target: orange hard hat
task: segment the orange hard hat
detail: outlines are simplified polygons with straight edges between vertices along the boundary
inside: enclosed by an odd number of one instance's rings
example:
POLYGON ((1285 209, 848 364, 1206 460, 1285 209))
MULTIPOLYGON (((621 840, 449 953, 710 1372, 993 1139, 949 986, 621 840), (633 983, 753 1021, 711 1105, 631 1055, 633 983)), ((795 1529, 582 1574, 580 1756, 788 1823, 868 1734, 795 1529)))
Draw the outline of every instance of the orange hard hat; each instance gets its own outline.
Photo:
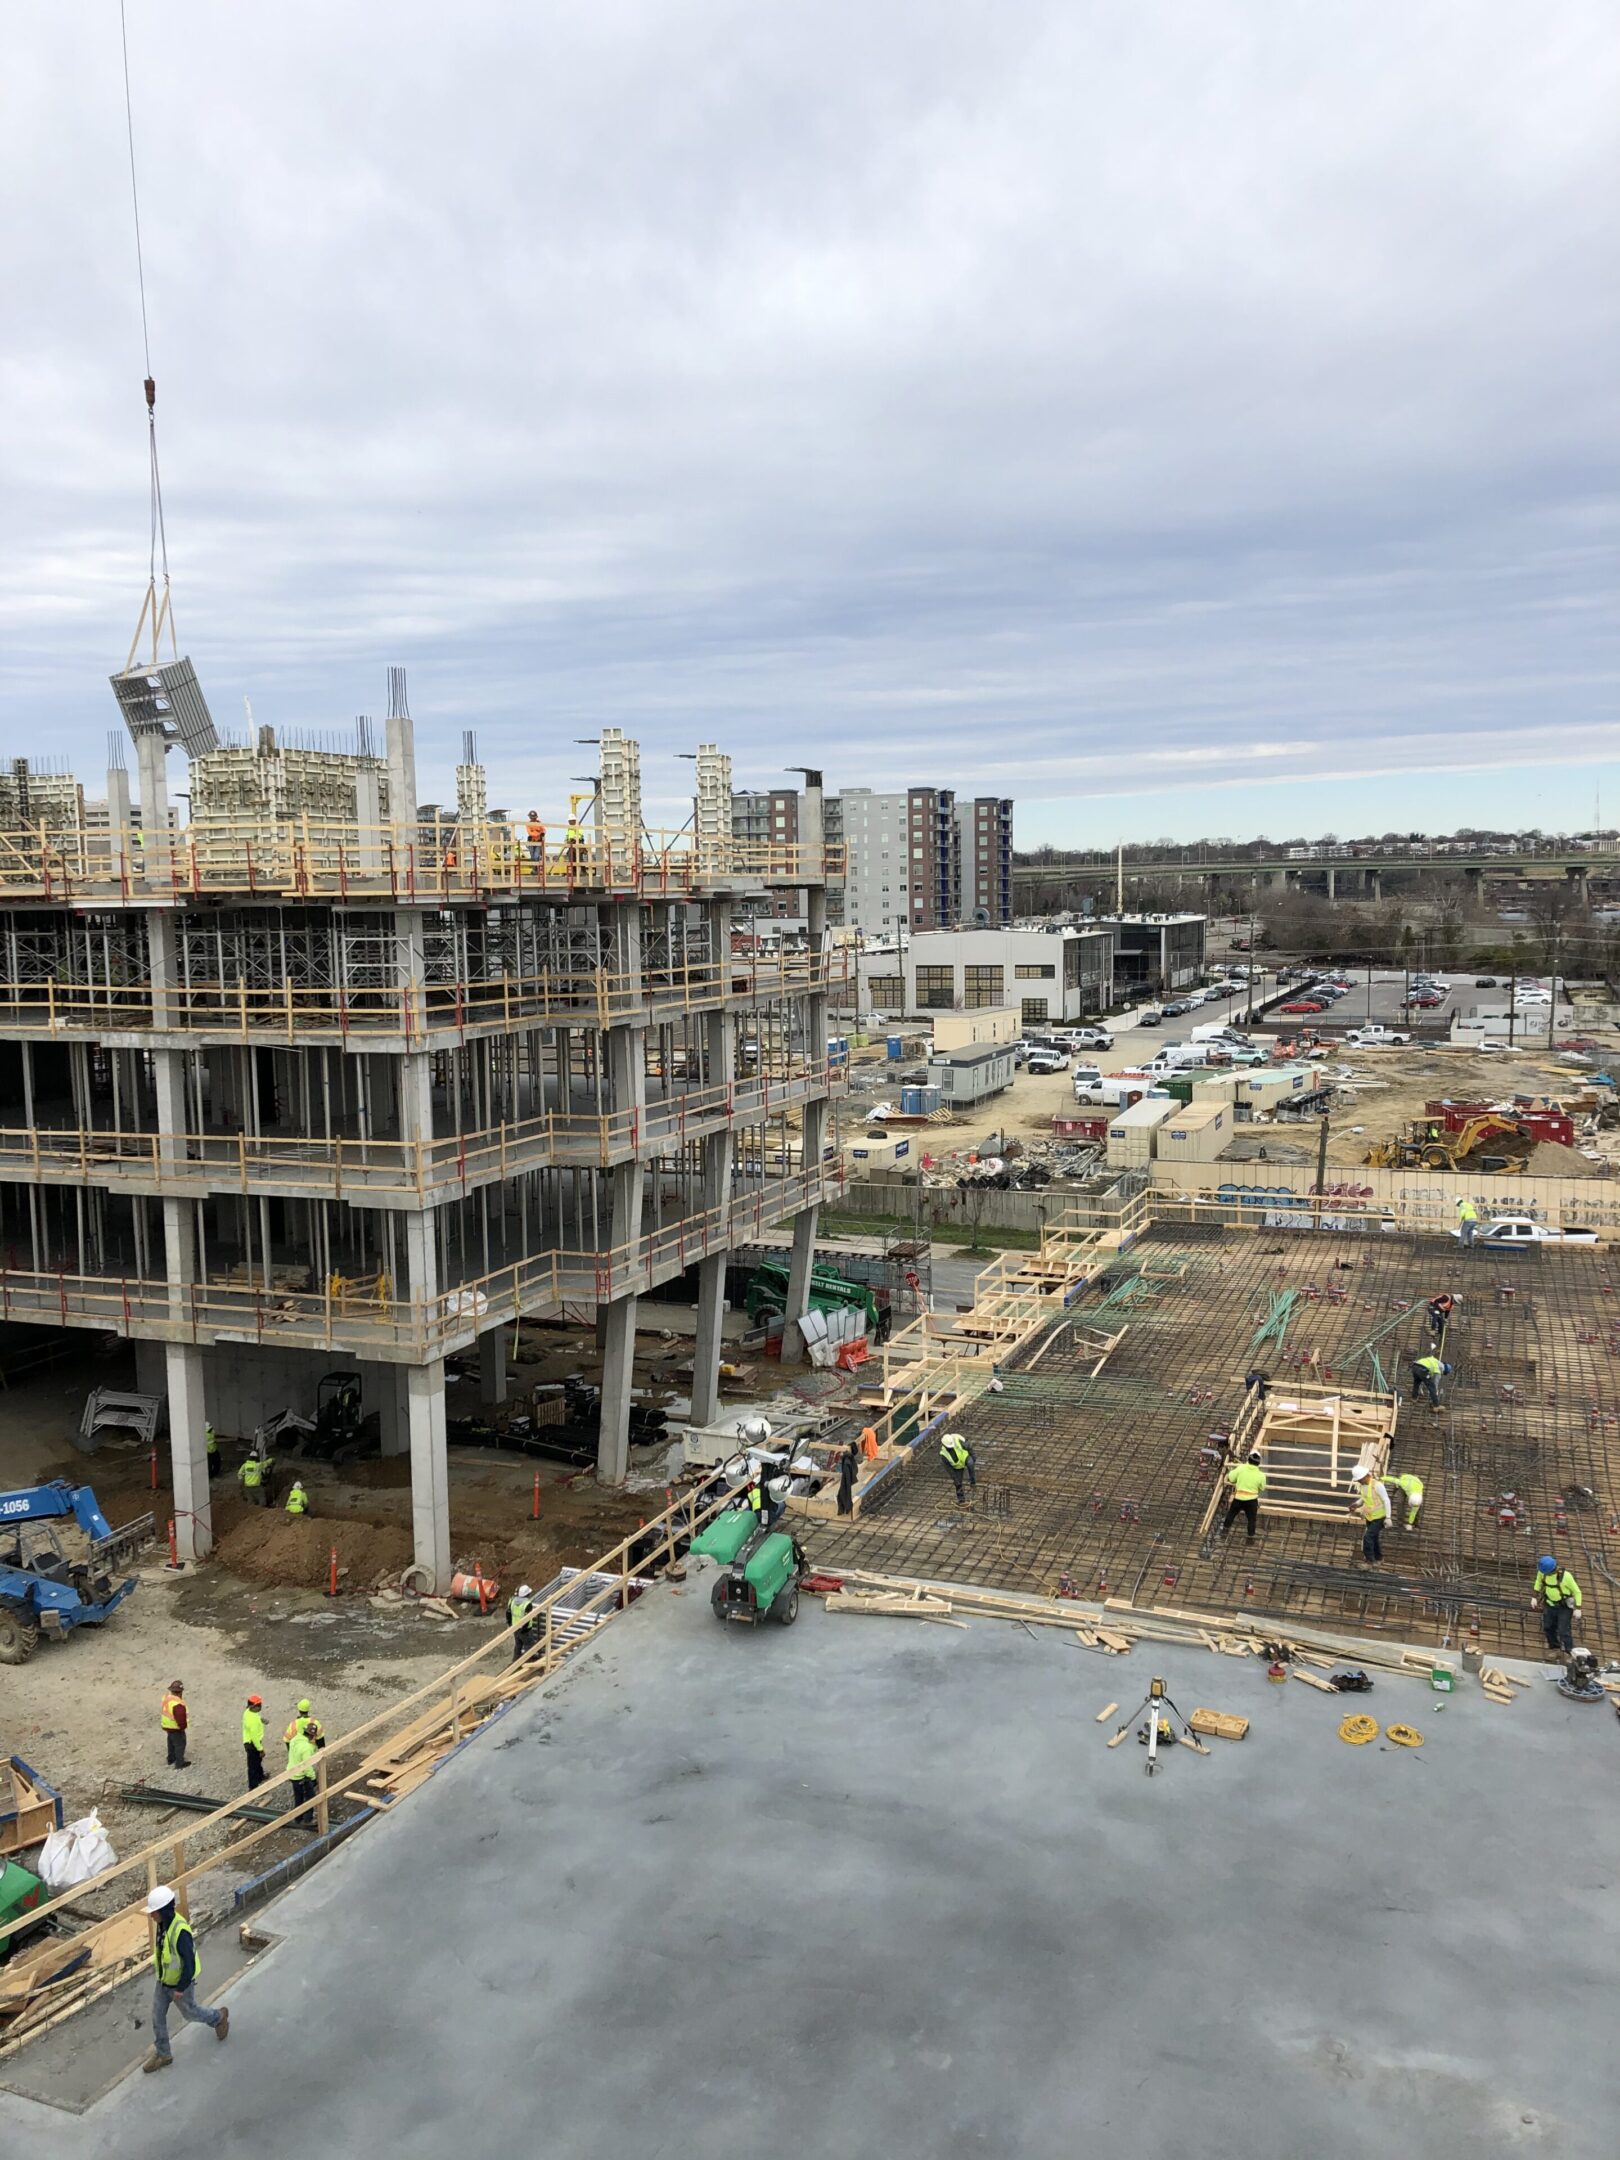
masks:
POLYGON ((255 1693, 248 1695, 247 1700, 248 1706, 257 1708, 262 1706, 262 1697, 255 1693))

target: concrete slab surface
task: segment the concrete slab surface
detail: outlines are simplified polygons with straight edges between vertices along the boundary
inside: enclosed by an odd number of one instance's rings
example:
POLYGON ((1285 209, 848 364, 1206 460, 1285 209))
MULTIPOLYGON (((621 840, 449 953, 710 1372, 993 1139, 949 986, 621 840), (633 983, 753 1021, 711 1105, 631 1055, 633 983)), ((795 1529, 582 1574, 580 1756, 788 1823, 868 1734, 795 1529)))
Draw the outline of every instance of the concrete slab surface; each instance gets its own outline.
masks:
POLYGON ((1500 2153, 1612 2160, 1620 2099, 1611 2017, 1620 1965, 1616 1720, 1608 1707, 1574 1708, 1540 1685, 1509 1709, 1390 1677, 1350 1702, 1267 1682, 1257 1662, 1145 1648, 1105 1661, 1061 1633, 976 1621, 968 1630, 827 1613, 810 1598, 795 1629, 721 1630, 699 1579, 646 1597, 544 1697, 530 1698, 263 1916, 281 1942, 231 1987, 231 2041, 182 2028, 172 2071, 127 2079, 80 2118, 0 2097, 0 2148, 9 2160, 281 2155, 289 2139, 355 2160, 584 2152, 646 2157, 783 2148, 806 2160, 1111 2153, 1220 2160, 1473 2160, 1500 2153), (1151 1782, 1134 1737, 1110 1752, 1094 1714, 1112 1699, 1130 1712, 1160 1670, 1184 1711, 1202 1703, 1250 1715, 1251 1736, 1202 1758, 1179 1749, 1151 1782), (1359 1708, 1420 1727, 1422 1749, 1341 1744, 1338 1719, 1359 1708))

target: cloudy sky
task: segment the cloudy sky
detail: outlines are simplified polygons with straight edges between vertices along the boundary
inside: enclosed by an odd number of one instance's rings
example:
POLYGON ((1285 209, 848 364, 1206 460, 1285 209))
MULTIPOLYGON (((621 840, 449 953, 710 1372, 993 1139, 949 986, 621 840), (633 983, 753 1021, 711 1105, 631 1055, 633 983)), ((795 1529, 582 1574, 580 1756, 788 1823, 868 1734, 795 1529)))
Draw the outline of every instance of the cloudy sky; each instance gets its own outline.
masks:
MULTIPOLYGON (((128 0, 154 368, 178 619, 217 716, 326 732, 383 707, 385 664, 407 664, 428 793, 444 791, 463 728, 476 727, 495 802, 557 809, 603 722, 640 736, 652 819, 688 784, 674 752, 715 738, 752 785, 819 761, 831 781, 1015 794, 1020 842, 1493 821, 1574 827, 1620 816, 1615 633, 1620 21, 1610 0, 1030 0, 602 1, 235 5, 128 0)), ((148 560, 141 360, 116 0, 64 0, 13 15, 0 100, 0 398, 7 425, 0 517, 0 753, 56 751, 97 772, 148 560)))

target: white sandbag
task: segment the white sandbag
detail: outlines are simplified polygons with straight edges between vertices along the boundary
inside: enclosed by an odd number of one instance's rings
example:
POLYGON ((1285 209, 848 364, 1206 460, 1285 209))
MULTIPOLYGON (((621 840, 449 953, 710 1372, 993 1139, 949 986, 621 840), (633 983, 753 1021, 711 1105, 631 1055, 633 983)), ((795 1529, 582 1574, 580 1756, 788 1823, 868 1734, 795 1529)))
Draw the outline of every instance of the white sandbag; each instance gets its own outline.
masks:
POLYGON ((71 1888, 116 1865, 116 1853, 97 1815, 92 1814, 51 1833, 43 1847, 38 1865, 41 1877, 52 1890, 61 1891, 71 1888))

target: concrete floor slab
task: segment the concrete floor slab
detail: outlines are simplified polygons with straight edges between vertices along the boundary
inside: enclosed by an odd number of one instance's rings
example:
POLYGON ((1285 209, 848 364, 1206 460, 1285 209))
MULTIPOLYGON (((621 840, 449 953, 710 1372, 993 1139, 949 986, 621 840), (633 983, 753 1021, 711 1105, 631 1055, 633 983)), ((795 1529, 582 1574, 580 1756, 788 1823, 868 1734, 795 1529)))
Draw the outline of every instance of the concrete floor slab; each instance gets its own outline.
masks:
POLYGON ((1620 2115, 1620 2073, 1609 2039, 1620 1946, 1611 1916, 1620 1860, 1613 1715, 1536 1689, 1509 1709, 1390 1677, 1353 1703, 1266 1682, 1260 1665, 1175 1649, 1104 1661, 1062 1634, 976 1621, 968 1631, 806 1610, 795 1630, 720 1630, 701 1579, 650 1594, 544 1697, 530 1698, 264 1916, 279 1946, 233 1985, 231 2042, 182 2032, 172 2072, 128 2080, 81 2119, 0 2098, 0 2145, 9 2160, 139 2159, 199 2148, 222 2160, 283 2150, 290 2120, 349 2160, 579 2151, 655 2156, 785 2145, 805 2160, 883 2154, 1035 2156, 1069 2151, 1252 2160, 1476 2160, 1502 2152, 1609 2160, 1620 2115), (1203 1702, 1251 1716, 1251 1737, 1201 1758, 1180 1750, 1150 1783, 1134 1739, 1109 1752, 1096 1710, 1138 1702, 1157 1670, 1185 1710, 1203 1702), (1422 1750, 1341 1744, 1339 1717, 1366 1707, 1424 1730, 1422 1750))

